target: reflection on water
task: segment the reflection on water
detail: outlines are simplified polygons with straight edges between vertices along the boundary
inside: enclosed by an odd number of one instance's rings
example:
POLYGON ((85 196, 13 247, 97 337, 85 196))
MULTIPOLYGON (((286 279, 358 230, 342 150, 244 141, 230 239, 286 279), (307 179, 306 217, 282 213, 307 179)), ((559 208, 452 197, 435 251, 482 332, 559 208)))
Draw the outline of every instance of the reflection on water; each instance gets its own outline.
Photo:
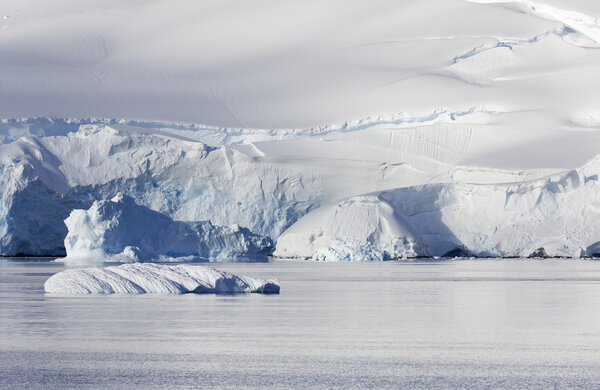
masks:
POLYGON ((170 296, 88 296, 70 297, 48 296, 43 293, 43 281, 66 266, 45 260, 1 259, 0 264, 0 387, 103 387, 172 388, 176 387, 257 388, 308 387, 342 388, 361 387, 553 387, 597 386, 600 382, 600 262, 577 260, 482 260, 362 263, 279 262, 255 264, 218 264, 219 268, 263 278, 279 278, 282 288, 280 296, 250 294, 241 296, 192 295, 170 296))

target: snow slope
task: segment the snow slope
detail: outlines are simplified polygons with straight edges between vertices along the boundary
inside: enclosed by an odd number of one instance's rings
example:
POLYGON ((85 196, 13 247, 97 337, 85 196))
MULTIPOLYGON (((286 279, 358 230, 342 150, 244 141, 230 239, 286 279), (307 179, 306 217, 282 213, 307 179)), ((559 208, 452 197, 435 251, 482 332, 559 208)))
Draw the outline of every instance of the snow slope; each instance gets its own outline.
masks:
POLYGON ((366 260, 379 260, 403 257, 430 256, 525 257, 536 253, 551 256, 577 257, 582 256, 597 256, 600 243, 600 229, 597 222, 600 217, 600 158, 596 158, 581 168, 543 179, 520 183, 494 184, 432 184, 373 193, 349 198, 341 202, 319 208, 299 220, 279 238, 275 255, 283 257, 300 257, 334 261, 352 258, 366 260), (379 248, 380 254, 373 256, 371 248, 379 248))
POLYGON ((266 261, 273 248, 273 242, 268 238, 255 235, 248 230, 237 225, 227 226, 214 226, 210 221, 194 222, 174 221, 165 215, 136 204, 130 197, 119 195, 108 201, 95 201, 88 210, 75 209, 65 221, 68 231, 65 241, 67 256, 64 261, 75 263, 83 263, 111 261, 121 261, 125 262, 173 259, 174 260, 195 260, 232 261, 242 259, 266 261))
POLYGON ((556 115, 555 126, 571 118, 598 113, 599 82, 598 39, 600 8, 595 0, 492 0, 422 0, 350 2, 344 0, 302 1, 257 0, 251 4, 241 0, 191 2, 184 0, 100 0, 51 2, 2 0, 0 22, 0 117, 15 118, 40 116, 86 118, 91 117, 118 118, 207 124, 222 127, 251 128, 306 128, 379 115, 429 113, 444 106, 455 112, 487 104, 508 111, 533 111, 556 115))
POLYGON ((279 282, 275 280, 262 280, 244 276, 240 276, 210 268, 186 265, 179 265, 175 266, 152 264, 141 264, 137 263, 101 268, 94 268, 72 269, 60 272, 50 277, 44 284, 44 289, 47 293, 72 295, 81 294, 162 294, 207 293, 251 293, 278 294, 280 290, 279 282))

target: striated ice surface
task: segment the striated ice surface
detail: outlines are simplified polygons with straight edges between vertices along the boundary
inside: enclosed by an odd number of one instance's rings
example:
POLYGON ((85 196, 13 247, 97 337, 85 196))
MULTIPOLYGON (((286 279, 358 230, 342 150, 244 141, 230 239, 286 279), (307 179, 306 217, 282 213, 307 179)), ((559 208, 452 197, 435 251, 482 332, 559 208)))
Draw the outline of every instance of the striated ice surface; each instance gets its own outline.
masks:
POLYGON ((279 281, 273 280, 263 280, 233 274, 206 267, 186 265, 167 265, 134 263, 102 268, 95 268, 73 269, 60 272, 50 277, 44 284, 44 289, 47 293, 64 294, 142 294, 146 293, 159 294, 211 293, 253 293, 276 294, 280 291, 279 281))

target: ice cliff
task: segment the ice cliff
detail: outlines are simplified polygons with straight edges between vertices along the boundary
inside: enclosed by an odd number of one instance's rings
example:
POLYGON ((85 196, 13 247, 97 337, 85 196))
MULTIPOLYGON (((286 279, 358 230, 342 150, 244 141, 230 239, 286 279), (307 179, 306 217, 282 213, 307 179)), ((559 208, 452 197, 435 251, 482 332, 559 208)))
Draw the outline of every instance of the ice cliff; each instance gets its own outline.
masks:
POLYGON ((180 136, 146 132, 124 131, 101 125, 83 125, 77 131, 58 136, 24 137, 0 146, 0 255, 65 255, 64 241, 67 231, 64 221, 74 209, 87 209, 97 200, 112 199, 118 192, 131 197, 140 205, 162 213, 177 221, 210 221, 215 225, 227 226, 238 224, 254 233, 275 238, 302 215, 324 202, 369 190, 382 189, 393 183, 399 185, 416 177, 409 167, 389 167, 377 162, 368 161, 345 164, 335 159, 320 159, 297 157, 289 159, 276 154, 258 154, 229 147, 216 148, 180 136))
POLYGON ((234 274, 200 266, 182 265, 173 266, 165 265, 136 263, 100 268, 72 269, 60 272, 50 277, 44 284, 44 289, 47 293, 72 295, 81 294, 141 294, 148 293, 152 294, 217 293, 251 293, 278 294, 280 290, 279 282, 275 280, 263 280, 234 274))
POLYGON ((129 196, 118 195, 107 201, 95 201, 88 210, 74 209, 65 221, 68 231, 65 241, 67 256, 63 261, 79 263, 111 261, 127 262, 160 260, 233 261, 243 259, 258 261, 266 261, 273 248, 273 243, 269 238, 253 234, 247 229, 237 225, 225 226, 215 226, 209 221, 193 222, 175 221, 160 213, 136 204, 129 196))
POLYGON ((576 257, 598 255, 600 244, 600 228, 597 222, 600 217, 600 157, 580 168, 558 175, 523 183, 493 184, 435 184, 396 189, 357 196, 317 209, 301 219, 280 236, 277 243, 276 256, 310 258, 321 260, 345 260, 354 258, 366 260, 422 256, 526 257, 532 255, 576 257), (378 248, 378 254, 372 248, 378 248))
MULTIPOLYGON (((80 125, 76 131, 58 135, 26 136, 0 146, 0 255, 65 255, 65 237, 70 230, 67 242, 73 253, 103 253, 126 260, 186 255, 217 258, 217 250, 224 250, 221 258, 262 252, 263 244, 243 246, 241 238, 264 236, 277 244, 277 255, 322 259, 389 258, 418 255, 441 255, 460 247, 464 255, 525 255, 541 246, 553 246, 531 235, 552 232, 537 230, 531 211, 535 205, 545 219, 577 228, 579 242, 569 238, 568 249, 553 250, 554 254, 580 255, 580 249, 599 241, 593 227, 586 231, 581 217, 594 214, 593 178, 598 174, 595 160, 565 176, 560 168, 507 170, 479 157, 479 146, 493 135, 493 128, 474 133, 464 124, 433 123, 415 127, 381 128, 379 119, 356 130, 333 130, 329 135, 285 138, 216 148, 178 134, 140 128, 117 129, 107 125, 80 125), (208 242, 208 237, 221 237, 203 248, 187 246, 182 252, 160 240, 153 240, 154 250, 139 237, 128 244, 108 229, 98 234, 91 226, 121 219, 121 211, 92 218, 96 210, 107 211, 117 203, 109 201, 121 193, 148 212, 155 211, 169 220, 163 226, 188 226, 201 241, 208 242), (529 241, 515 244, 518 240, 504 235, 513 223, 529 241), (569 194, 591 194, 563 196, 549 189, 559 186, 569 194), (477 227, 481 234, 465 237, 465 231, 477 227), (552 208, 555 198, 572 205, 552 208), (570 184, 569 174, 577 178, 578 185, 570 184), (314 212, 287 230, 310 210, 314 212), (230 230, 233 225, 245 227, 238 232, 230 230), (222 239, 228 230, 233 242, 222 239), (572 214, 576 207, 584 208, 581 214, 572 214), (489 216, 487 211, 492 205, 496 207, 489 216), (453 214, 458 209, 463 217, 453 214)), ((516 153, 502 145, 502 161, 512 162, 516 153)), ((136 226, 145 234, 151 234, 130 220, 113 226, 136 226)), ((465 121, 479 121, 480 112, 465 116, 465 121)), ((582 157, 570 154, 570 165, 582 157)))

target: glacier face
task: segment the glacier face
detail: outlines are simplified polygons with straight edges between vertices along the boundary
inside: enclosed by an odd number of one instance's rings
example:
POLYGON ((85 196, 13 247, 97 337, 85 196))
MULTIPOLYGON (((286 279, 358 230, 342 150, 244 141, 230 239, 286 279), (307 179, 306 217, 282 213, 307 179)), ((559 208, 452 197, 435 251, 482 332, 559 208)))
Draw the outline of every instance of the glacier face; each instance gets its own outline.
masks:
POLYGON ((134 263, 102 268, 90 268, 72 269, 60 272, 50 277, 44 284, 45 293, 74 295, 83 294, 148 294, 221 293, 227 294, 240 293, 251 293, 278 294, 280 290, 279 282, 275 280, 263 280, 229 273, 206 267, 186 265, 171 266, 167 265, 134 263))
MULTIPOLYGON (((64 240, 68 232, 64 222, 74 209, 88 209, 97 201, 108 201, 120 192, 140 206, 158 212, 175 221, 210 221, 211 227, 241 225, 248 236, 261 235, 278 242, 276 255, 326 259, 355 258, 356 251, 343 246, 375 245, 375 253, 367 247, 360 249, 369 258, 445 254, 442 249, 431 249, 436 245, 450 249, 462 245, 460 240, 446 240, 448 234, 439 231, 430 237, 441 237, 438 244, 411 239, 414 227, 395 217, 397 210, 390 199, 382 200, 380 194, 409 193, 416 190, 401 188, 432 183, 418 195, 431 199, 414 207, 438 207, 441 194, 471 188, 504 188, 499 183, 508 182, 528 186, 549 175, 560 175, 563 169, 541 167, 513 170, 478 157, 480 145, 493 134, 493 127, 474 133, 468 123, 481 121, 480 113, 471 113, 455 124, 433 123, 413 127, 383 128, 378 120, 353 130, 337 129, 327 135, 274 139, 269 136, 264 141, 214 147, 184 136, 151 129, 126 127, 118 129, 105 125, 80 125, 76 131, 54 136, 26 136, 0 146, 0 252, 4 255, 65 255, 64 240), (331 231, 322 234, 309 229, 308 236, 321 246, 297 252, 289 242, 299 229, 295 226, 280 239, 279 235, 308 212, 331 213, 331 204, 337 204, 333 218, 321 223, 331 231), (362 227, 353 234, 354 225, 362 227), (365 241, 364 231, 368 231, 369 239, 365 241), (362 205, 360 209, 347 205, 362 205)), ((169 256, 161 250, 138 251, 116 242, 107 253, 123 255, 122 260, 169 256)), ((491 248, 487 251, 477 249, 467 253, 509 255, 515 251, 491 248)), ((512 161, 513 150, 504 148, 503 161, 512 161)), ((71 229, 71 235, 79 238, 77 230, 87 224, 71 229)), ((96 247, 111 248, 113 244, 105 243, 96 247)), ((572 157, 569 164, 573 164, 582 156, 572 157)), ((462 219, 465 224, 476 223, 470 219, 462 219)), ((207 249, 212 259, 219 256, 207 249)), ((439 224, 434 217, 428 223, 439 224)), ((568 209, 554 211, 566 214, 568 209)), ((570 250, 559 253, 576 253, 570 250)))
POLYGON ((64 261, 74 263, 82 263, 112 261, 128 262, 161 260, 232 261, 243 259, 258 261, 266 261, 274 246, 269 238, 253 234, 247 229, 237 225, 225 226, 215 226, 209 221, 194 222, 174 221, 165 215, 142 206, 137 205, 132 198, 120 194, 107 201, 95 201, 88 210, 74 209, 65 221, 68 231, 65 241, 67 256, 64 261))
POLYGON ((407 166, 391 166, 373 161, 344 162, 336 159, 316 158, 299 156, 291 158, 274 153, 257 153, 226 146, 214 148, 203 143, 178 136, 155 133, 118 130, 107 126, 83 125, 77 131, 58 136, 28 136, 0 146, 0 252, 4 255, 65 255, 63 241, 67 231, 63 222, 73 209, 88 209, 95 200, 107 200, 119 193, 129 196, 138 204, 162 213, 178 221, 210 221, 215 225, 240 225, 254 233, 275 238, 302 215, 324 202, 369 190, 384 189, 392 183, 421 182, 424 175, 407 166))
POLYGON ((552 256, 576 257, 583 256, 597 256, 600 237, 597 221, 600 216, 600 186, 598 179, 600 172, 600 158, 596 158, 581 168, 547 178, 521 183, 495 184, 434 184, 383 191, 349 198, 341 202, 322 207, 303 217, 279 238, 275 255, 285 257, 317 258, 337 247, 337 252, 330 256, 331 260, 342 260, 353 256, 369 260, 368 256, 362 255, 365 246, 379 248, 383 253, 377 259, 422 256, 524 257, 537 253, 552 256))
POLYGON ((330 242, 327 246, 317 249, 312 255, 311 260, 320 261, 378 261, 391 259, 390 255, 385 251, 365 240, 361 241, 352 239, 345 238, 343 239, 336 239, 330 242))

